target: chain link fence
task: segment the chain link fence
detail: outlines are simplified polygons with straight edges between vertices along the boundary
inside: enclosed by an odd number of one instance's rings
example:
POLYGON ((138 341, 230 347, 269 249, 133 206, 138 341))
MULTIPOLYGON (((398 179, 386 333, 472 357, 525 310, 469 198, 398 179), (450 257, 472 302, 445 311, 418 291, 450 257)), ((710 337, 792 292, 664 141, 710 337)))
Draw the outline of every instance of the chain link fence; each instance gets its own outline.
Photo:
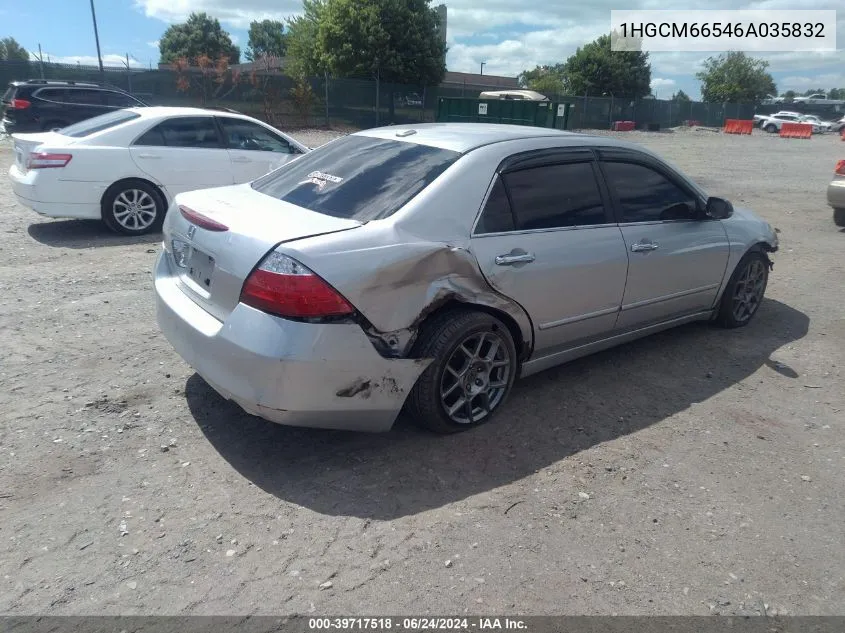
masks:
MULTIPOLYGON (((373 79, 340 79, 319 76, 299 83, 278 71, 239 71, 237 67, 225 69, 213 68, 180 70, 106 67, 101 75, 99 67, 32 62, 0 62, 0 88, 15 80, 37 79, 103 82, 129 92, 150 105, 209 106, 233 109, 285 129, 317 126, 341 129, 360 129, 383 125, 434 121, 439 97, 477 98, 480 92, 487 90, 502 90, 501 86, 459 83, 445 83, 435 87, 390 84, 373 79)), ((572 104, 569 129, 608 129, 615 120, 632 120, 642 127, 675 127, 691 121, 703 126, 721 127, 726 118, 751 119, 754 113, 754 105, 727 104, 563 95, 546 95, 553 101, 572 104)))

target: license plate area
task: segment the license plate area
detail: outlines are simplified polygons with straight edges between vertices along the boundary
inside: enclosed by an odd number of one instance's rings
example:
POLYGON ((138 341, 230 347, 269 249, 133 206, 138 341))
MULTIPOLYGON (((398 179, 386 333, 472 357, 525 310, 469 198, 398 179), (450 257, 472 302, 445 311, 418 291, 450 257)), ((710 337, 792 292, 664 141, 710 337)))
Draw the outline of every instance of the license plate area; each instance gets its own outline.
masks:
POLYGON ((21 172, 26 171, 26 168, 24 156, 22 149, 16 148, 15 152, 16 162, 17 167, 21 172))
POLYGON ((186 271, 188 278, 206 292, 210 292, 213 274, 215 267, 215 261, 213 257, 203 252, 191 247, 190 251, 186 264, 186 271))

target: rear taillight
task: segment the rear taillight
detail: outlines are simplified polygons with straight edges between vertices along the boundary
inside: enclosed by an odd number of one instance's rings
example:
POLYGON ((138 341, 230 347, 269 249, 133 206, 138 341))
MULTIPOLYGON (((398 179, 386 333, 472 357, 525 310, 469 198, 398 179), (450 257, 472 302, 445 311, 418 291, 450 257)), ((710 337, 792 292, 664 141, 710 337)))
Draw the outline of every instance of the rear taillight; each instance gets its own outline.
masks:
POLYGON ((27 163, 27 168, 32 170, 36 169, 57 168, 64 168, 72 159, 72 154, 67 154, 43 152, 37 152, 29 155, 27 163))
POLYGON ((242 290, 240 301, 244 304, 274 315, 293 318, 314 318, 350 315, 355 309, 332 287, 312 271, 297 261, 277 252, 272 252, 247 279, 242 290))
POLYGON ((20 110, 28 109, 31 105, 30 101, 22 99, 12 99, 10 103, 9 109, 20 110))
POLYGON ((179 209, 181 214, 185 219, 199 227, 210 231, 219 232, 224 232, 229 230, 229 227, 206 216, 187 207, 179 205, 179 209))
POLYGON ((845 176, 845 160, 839 160, 836 165, 835 169, 835 173, 836 175, 845 176))

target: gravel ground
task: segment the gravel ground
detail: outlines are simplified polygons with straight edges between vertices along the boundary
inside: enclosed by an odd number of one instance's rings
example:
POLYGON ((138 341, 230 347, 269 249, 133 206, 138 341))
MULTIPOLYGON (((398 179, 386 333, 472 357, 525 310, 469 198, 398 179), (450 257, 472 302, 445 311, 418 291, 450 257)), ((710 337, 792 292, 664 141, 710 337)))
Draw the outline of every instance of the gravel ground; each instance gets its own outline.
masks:
MULTIPOLYGON (((715 193, 752 207, 782 231, 767 299, 752 326, 733 332, 692 324, 522 380, 496 422, 456 437, 434 437, 402 422, 391 433, 377 436, 289 429, 250 417, 212 392, 173 352, 155 325, 150 273, 160 238, 130 239, 113 236, 95 222, 49 221, 17 205, 5 180, 1 187, 0 341, 0 612, 7 614, 421 614, 503 613, 516 614, 845 614, 845 508, 842 491, 845 444, 843 233, 834 226, 823 196, 836 159, 845 157, 845 143, 832 136, 807 141, 686 131, 625 135, 665 155, 715 193)), ((327 134, 305 132, 301 140, 316 146, 327 134)), ((8 169, 12 153, 2 145, 0 169, 8 169)))

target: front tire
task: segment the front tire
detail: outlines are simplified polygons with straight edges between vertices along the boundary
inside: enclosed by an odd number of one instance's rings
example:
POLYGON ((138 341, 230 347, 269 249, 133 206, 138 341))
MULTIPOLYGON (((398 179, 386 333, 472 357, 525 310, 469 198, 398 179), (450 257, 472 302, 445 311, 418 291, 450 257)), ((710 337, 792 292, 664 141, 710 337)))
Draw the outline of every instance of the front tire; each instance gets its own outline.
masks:
POLYGON ((106 225, 115 232, 126 235, 136 236, 159 231, 162 226, 166 212, 166 202, 161 192, 147 182, 139 180, 127 180, 115 184, 107 190, 102 202, 102 218, 106 225))
POLYGON ((840 227, 845 227, 845 208, 835 208, 833 216, 835 224, 840 227))
POLYGON ((759 250, 754 250, 747 253, 740 261, 731 277, 720 302, 716 323, 725 328, 731 329, 745 326, 750 322, 756 313, 764 297, 768 279, 769 262, 766 256, 759 250))
POLYGON ((778 131, 777 126, 773 124, 769 124, 765 126, 764 130, 769 133, 773 133, 778 131))
POLYGON ((503 405, 511 389, 517 373, 517 352, 511 333, 501 321, 486 313, 473 311, 451 311, 441 315, 425 326, 415 347, 414 356, 418 358, 434 358, 415 385, 408 398, 407 410, 419 425, 441 434, 460 432, 487 422, 503 405))

